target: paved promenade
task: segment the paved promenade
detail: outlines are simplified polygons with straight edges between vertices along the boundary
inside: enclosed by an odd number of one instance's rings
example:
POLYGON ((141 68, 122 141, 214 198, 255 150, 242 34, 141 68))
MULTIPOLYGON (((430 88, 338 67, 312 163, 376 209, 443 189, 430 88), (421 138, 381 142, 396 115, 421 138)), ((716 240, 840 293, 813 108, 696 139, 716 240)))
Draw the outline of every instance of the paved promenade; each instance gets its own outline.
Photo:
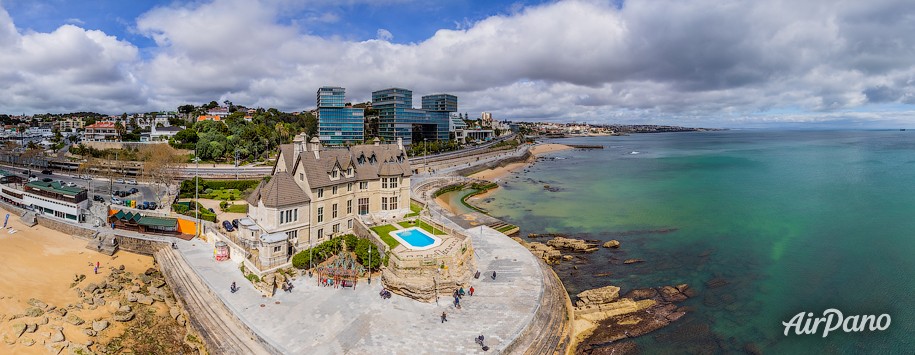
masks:
POLYGON ((491 353, 500 353, 522 334, 537 312, 544 294, 544 274, 534 256, 521 246, 502 234, 487 227, 477 227, 467 232, 472 236, 481 278, 472 282, 475 292, 474 296, 465 296, 461 301, 461 309, 453 308, 451 295, 443 295, 437 303, 423 303, 396 295, 386 301, 377 295, 381 289, 380 278, 376 276, 371 285, 361 282, 355 288, 337 289, 320 287, 315 279, 301 277, 293 282, 295 286, 293 293, 285 293, 280 289, 274 298, 263 298, 241 274, 235 262, 214 262, 211 246, 198 240, 179 243, 179 250, 191 266, 238 317, 257 334, 285 354, 370 353, 393 354, 419 353, 456 354, 483 353, 473 338, 482 334, 491 353), (228 286, 234 281, 242 290, 231 294, 228 286), (449 320, 442 324, 439 317, 445 311, 449 320), (491 279, 492 271, 498 273, 495 280, 491 279))

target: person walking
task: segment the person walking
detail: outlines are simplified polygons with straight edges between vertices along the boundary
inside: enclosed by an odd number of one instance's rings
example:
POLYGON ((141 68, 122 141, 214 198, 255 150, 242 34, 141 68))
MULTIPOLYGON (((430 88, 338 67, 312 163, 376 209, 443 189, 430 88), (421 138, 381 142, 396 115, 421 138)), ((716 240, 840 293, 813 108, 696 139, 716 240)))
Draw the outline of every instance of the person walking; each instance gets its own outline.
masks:
POLYGON ((447 321, 447 316, 446 312, 443 312, 441 316, 441 323, 443 323, 447 321))
POLYGON ((474 289, 472 285, 469 289, 469 296, 473 296, 474 290, 474 289))
POLYGON ((495 280, 496 278, 496 271, 493 271, 492 275, 492 279, 495 280))

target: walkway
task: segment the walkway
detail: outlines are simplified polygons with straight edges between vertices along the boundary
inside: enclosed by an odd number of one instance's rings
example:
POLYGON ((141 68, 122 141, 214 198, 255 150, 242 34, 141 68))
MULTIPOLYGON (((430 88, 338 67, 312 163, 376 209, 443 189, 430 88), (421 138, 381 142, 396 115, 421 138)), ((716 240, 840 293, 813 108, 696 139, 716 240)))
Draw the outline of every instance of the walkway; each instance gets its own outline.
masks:
POLYGON ((154 255, 166 279, 180 301, 191 316, 189 320, 193 328, 200 333, 209 352, 215 354, 251 354, 264 355, 278 352, 260 339, 227 310, 225 306, 191 269, 181 255, 170 249, 162 249, 154 255))
POLYGON ((198 240, 178 242, 179 251, 203 281, 225 305, 260 337, 284 354, 370 353, 427 353, 450 354, 483 353, 473 339, 482 333, 491 353, 503 352, 526 331, 540 307, 544 291, 544 275, 537 259, 523 247, 500 233, 487 227, 478 227, 469 232, 473 239, 481 278, 472 282, 476 295, 463 297, 460 310, 452 307, 450 295, 443 295, 438 303, 423 303, 396 295, 385 301, 378 296, 381 286, 376 275, 371 285, 361 282, 355 288, 339 289, 318 287, 316 280, 304 277, 294 281, 293 293, 279 291, 274 298, 265 298, 242 277, 235 262, 214 263, 212 246, 198 240), (233 295, 228 289, 233 281, 242 289, 233 295), (441 312, 448 312, 448 323, 440 323, 441 312), (492 271, 498 273, 495 280, 491 279, 492 271))

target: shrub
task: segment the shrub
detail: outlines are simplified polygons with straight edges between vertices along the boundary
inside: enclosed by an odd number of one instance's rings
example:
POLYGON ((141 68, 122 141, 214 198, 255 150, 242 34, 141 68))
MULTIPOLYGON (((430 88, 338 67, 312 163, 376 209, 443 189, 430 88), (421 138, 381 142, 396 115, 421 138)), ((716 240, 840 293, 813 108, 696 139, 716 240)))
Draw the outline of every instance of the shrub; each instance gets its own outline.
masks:
POLYGON ((345 243, 346 241, 346 246, 348 251, 354 251, 356 248, 358 239, 359 238, 352 234, 348 234, 344 236, 345 243))
POLYGON ((175 203, 177 204, 172 204, 172 210, 176 213, 182 214, 186 213, 189 209, 189 207, 185 204, 175 203))
POLYGON ((359 263, 371 270, 377 270, 380 266, 382 262, 382 258, 378 248, 370 240, 363 238, 359 238, 355 245, 355 253, 359 263))
POLYGON ((222 210, 226 210, 228 206, 229 205, 227 201, 223 200, 224 201, 221 201, 219 205, 222 210))

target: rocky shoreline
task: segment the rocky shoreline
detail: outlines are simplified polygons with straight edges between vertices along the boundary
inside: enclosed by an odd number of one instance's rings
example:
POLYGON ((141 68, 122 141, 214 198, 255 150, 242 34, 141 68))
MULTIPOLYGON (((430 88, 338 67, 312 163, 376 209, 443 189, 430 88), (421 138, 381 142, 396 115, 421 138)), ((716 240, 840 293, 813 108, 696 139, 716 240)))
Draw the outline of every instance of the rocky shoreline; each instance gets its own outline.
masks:
MULTIPOLYGON (((675 304, 695 296, 695 291, 686 284, 681 285, 634 289, 620 297, 620 288, 612 285, 584 291, 576 295, 573 312, 573 336, 576 352, 580 354, 611 354, 637 352, 635 344, 626 340, 643 335, 664 327, 682 318, 690 309, 675 304)), ((575 256, 562 253, 582 254, 595 252, 601 247, 609 249, 620 249, 621 243, 617 240, 610 240, 602 243, 598 240, 589 240, 570 238, 562 234, 529 234, 528 238, 537 239, 551 238, 544 242, 534 241, 526 241, 518 237, 512 238, 550 265, 557 265, 561 262, 576 260, 575 256)), ((622 265, 646 262, 642 259, 631 258, 623 260, 622 265)), ((647 232, 668 233, 671 229, 654 231, 636 231, 630 234, 642 234, 647 232)), ((595 276, 610 276, 608 272, 595 276)), ((624 232, 616 235, 631 235, 624 232)))
POLYGON ((84 274, 73 275, 70 291, 75 293, 80 301, 64 305, 51 305, 37 298, 27 300, 28 307, 20 312, 8 315, 0 315, 0 320, 7 324, 1 341, 22 351, 33 352, 27 348, 42 346, 51 354, 58 354, 65 351, 70 354, 160 353, 181 354, 206 353, 199 336, 188 327, 186 313, 176 302, 160 271, 152 267, 141 273, 131 273, 122 266, 109 268, 107 277, 99 283, 87 282, 84 274))

